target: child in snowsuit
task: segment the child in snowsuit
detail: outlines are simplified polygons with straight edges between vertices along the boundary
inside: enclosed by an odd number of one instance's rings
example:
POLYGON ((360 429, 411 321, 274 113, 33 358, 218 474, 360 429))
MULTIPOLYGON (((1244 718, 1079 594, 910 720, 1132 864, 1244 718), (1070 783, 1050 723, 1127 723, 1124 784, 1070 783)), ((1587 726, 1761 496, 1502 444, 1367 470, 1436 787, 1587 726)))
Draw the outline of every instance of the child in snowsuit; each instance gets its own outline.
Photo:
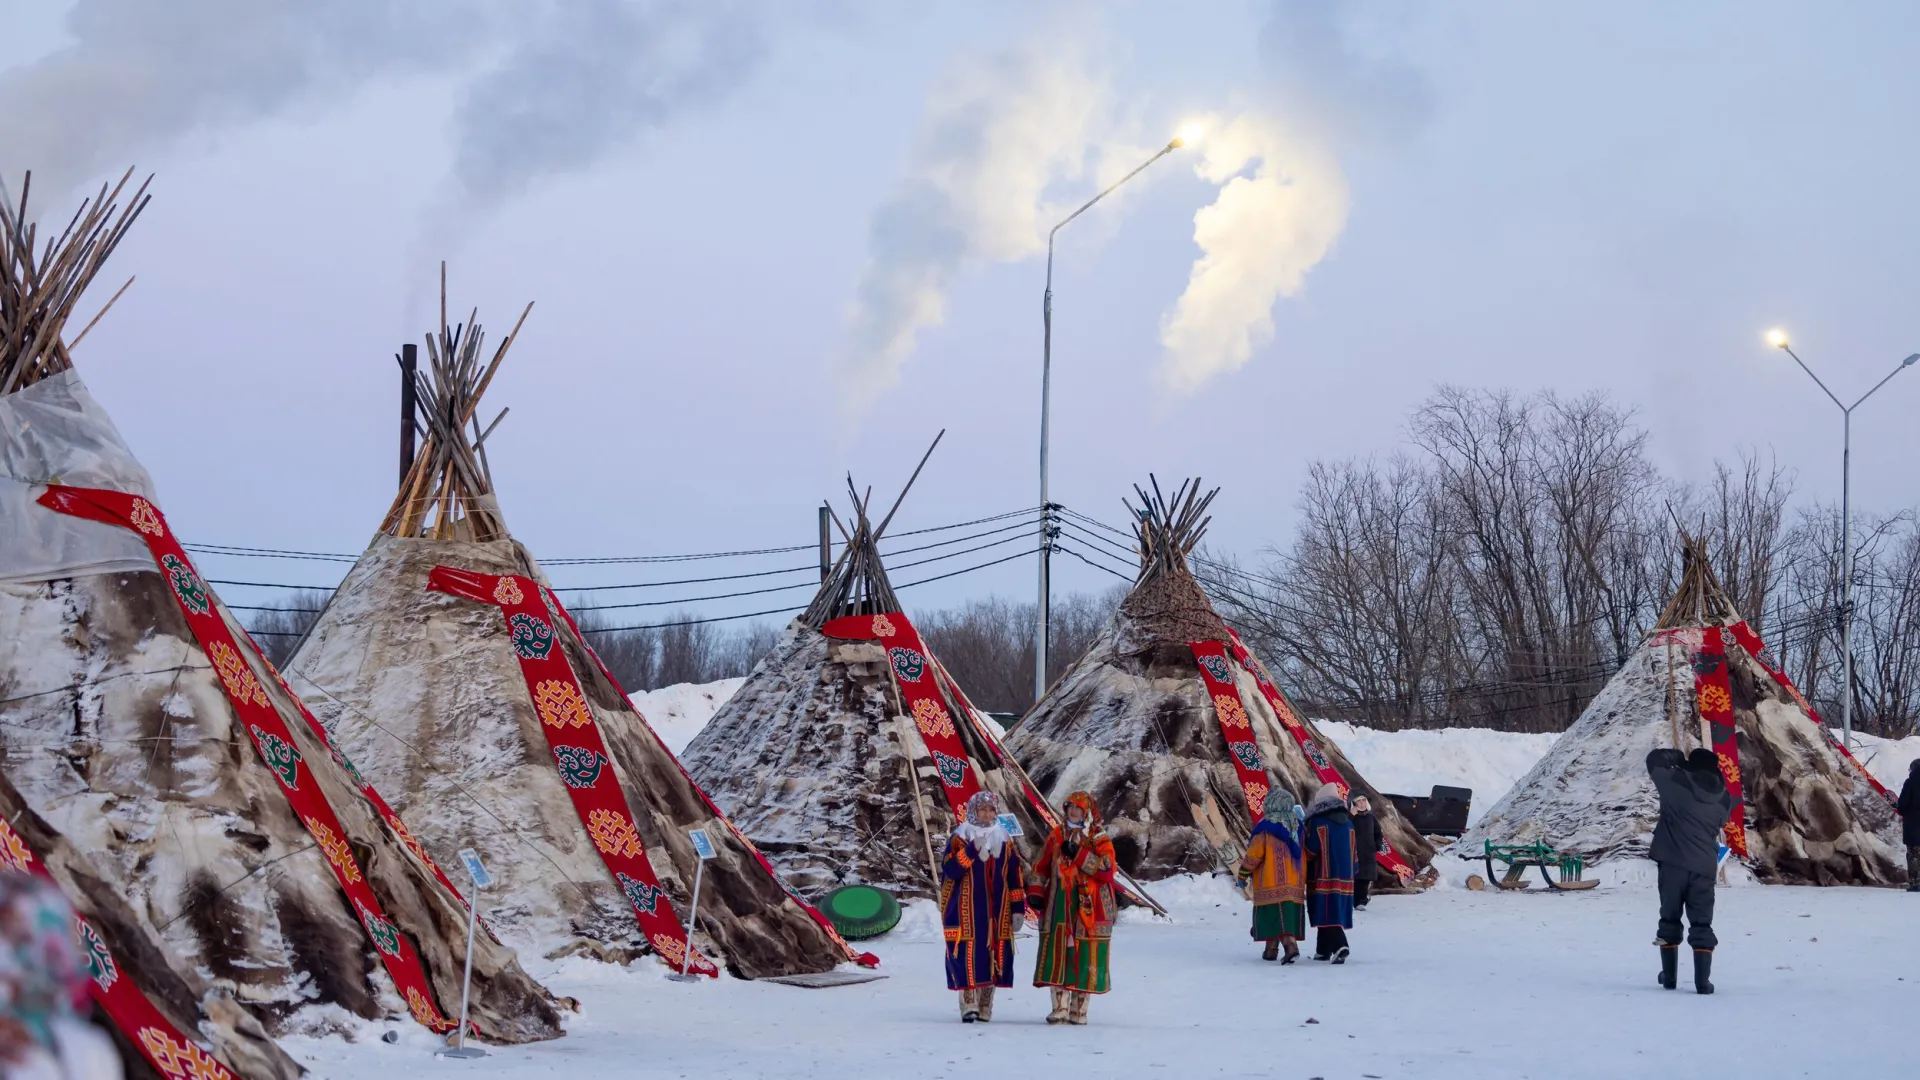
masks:
POLYGON ((1266 797, 1260 822, 1255 824, 1249 846, 1236 875, 1243 888, 1251 885, 1253 939, 1265 942, 1263 960, 1277 960, 1281 946, 1286 949, 1281 964, 1293 964, 1301 952, 1296 941, 1304 934, 1305 892, 1302 854, 1295 815, 1296 803, 1290 792, 1276 785, 1266 797))
POLYGON ((1112 842, 1100 827, 1096 804, 1088 792, 1076 792, 1067 799, 1062 822, 1051 831, 1033 869, 1027 902, 1040 913, 1040 946, 1033 985, 1051 988, 1052 1006, 1047 1023, 1086 1025, 1089 996, 1110 990, 1108 959, 1110 942, 1117 908, 1113 886, 1117 862, 1112 842))
POLYGON ((1025 872, 1019 852, 997 819, 998 805, 995 796, 983 789, 966 803, 966 816, 951 836, 943 861, 940 899, 946 948, 946 974, 949 988, 958 991, 962 1023, 991 1022, 995 987, 1013 986, 1014 936, 1025 915, 1025 872))
POLYGON ((1733 805, 1714 751, 1700 747, 1684 757, 1678 749, 1654 749, 1645 761, 1659 797, 1660 814, 1648 855, 1656 862, 1660 912, 1656 940, 1663 961, 1658 983, 1667 990, 1676 988, 1683 908, 1689 924, 1687 939, 1693 949, 1696 991, 1702 995, 1714 992, 1710 977, 1712 954, 1718 940, 1711 927, 1719 840, 1733 805))
POLYGON ((1330 960, 1335 964, 1343 964, 1350 953, 1346 930, 1353 927, 1353 885, 1356 856, 1353 827, 1343 794, 1333 783, 1322 784, 1308 805, 1303 841, 1306 875, 1308 918, 1317 929, 1315 960, 1330 960))

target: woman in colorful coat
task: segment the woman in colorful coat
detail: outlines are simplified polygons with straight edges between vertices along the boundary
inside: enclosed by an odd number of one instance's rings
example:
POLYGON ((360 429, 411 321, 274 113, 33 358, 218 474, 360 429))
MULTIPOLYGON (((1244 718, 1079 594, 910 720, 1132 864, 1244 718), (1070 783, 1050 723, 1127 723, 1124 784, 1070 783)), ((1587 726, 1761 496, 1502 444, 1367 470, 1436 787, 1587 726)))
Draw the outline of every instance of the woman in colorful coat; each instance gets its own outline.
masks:
POLYGON ((1067 799, 1061 822, 1051 832, 1033 868, 1028 900, 1040 915, 1040 944, 1034 984, 1052 989, 1052 1007, 1046 1022, 1086 1025, 1089 996, 1110 990, 1109 948, 1116 907, 1113 884, 1116 868, 1113 844, 1100 827, 1098 811, 1091 794, 1077 791, 1067 799))
POLYGON ((1244 888, 1250 886, 1253 903, 1252 938, 1265 942, 1263 960, 1272 961, 1280 957, 1280 947, 1285 946, 1284 964, 1294 964, 1300 953, 1297 941, 1303 935, 1306 898, 1301 845, 1296 823, 1297 804, 1290 791, 1274 785, 1264 801, 1261 821, 1256 824, 1236 877, 1244 888))
POLYGON ((1356 857, 1353 826, 1343 794, 1332 782, 1321 786, 1308 805, 1302 845, 1305 857, 1308 917, 1317 930, 1315 960, 1330 960, 1335 964, 1345 963, 1350 951, 1345 931, 1353 926, 1353 886, 1356 857))
POLYGON ((991 1021, 995 987, 1012 987, 1015 932, 1025 917, 1026 876, 1019 852, 997 819, 999 807, 993 794, 982 790, 967 801, 965 819, 959 823, 948 844, 942 867, 941 904, 946 950, 945 968, 949 988, 958 991, 962 1023, 991 1021))

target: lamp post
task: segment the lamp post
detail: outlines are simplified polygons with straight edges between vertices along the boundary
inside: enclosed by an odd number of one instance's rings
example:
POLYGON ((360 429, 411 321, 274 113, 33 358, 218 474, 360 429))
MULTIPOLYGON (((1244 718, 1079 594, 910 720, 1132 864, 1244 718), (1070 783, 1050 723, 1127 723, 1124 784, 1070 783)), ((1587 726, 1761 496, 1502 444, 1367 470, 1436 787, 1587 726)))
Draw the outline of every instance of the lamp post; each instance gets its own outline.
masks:
POLYGON ((1851 711, 1853 691, 1853 658, 1851 650, 1852 598, 1854 564, 1850 509, 1850 436, 1852 412, 1901 371, 1920 361, 1920 353, 1910 354, 1893 370, 1851 405, 1844 404, 1791 348, 1787 333, 1776 328, 1766 335, 1767 342, 1793 358, 1843 414, 1842 510, 1843 524, 1843 593, 1841 609, 1841 641, 1843 657, 1843 745, 1851 749, 1851 711))
POLYGON ((1036 705, 1047 690, 1047 670, 1049 607, 1049 567, 1051 540, 1055 534, 1048 485, 1053 254, 1055 237, 1059 231, 1119 187, 1165 156, 1189 142, 1198 133, 1190 126, 1143 163, 1084 203, 1051 229, 1048 235, 1046 283, 1043 299, 1043 358, 1039 455, 1040 512, 1038 538, 1038 579, 1035 648, 1034 692, 1036 705))

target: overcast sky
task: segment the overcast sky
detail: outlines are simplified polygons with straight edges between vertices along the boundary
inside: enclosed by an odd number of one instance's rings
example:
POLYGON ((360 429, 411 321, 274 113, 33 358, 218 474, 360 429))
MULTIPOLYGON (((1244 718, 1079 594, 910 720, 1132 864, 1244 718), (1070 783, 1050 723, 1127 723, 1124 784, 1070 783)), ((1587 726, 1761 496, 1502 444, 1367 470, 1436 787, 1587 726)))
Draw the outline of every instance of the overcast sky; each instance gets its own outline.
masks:
MULTIPOLYGON (((488 446, 508 522, 539 557, 672 553, 807 543, 820 498, 842 494, 846 471, 890 497, 936 430, 949 431, 895 528, 927 526, 1034 505, 1045 229, 1196 117, 1206 132, 1061 233, 1056 274, 1054 498, 1111 521, 1132 481, 1196 474, 1221 485, 1212 541, 1244 555, 1286 539, 1308 461, 1394 450, 1409 410, 1438 384, 1608 392, 1639 410, 1662 468, 1695 479, 1745 443, 1774 451, 1812 498, 1838 495, 1839 412, 1760 334, 1777 323, 1848 401, 1920 346, 1920 198, 1915 197, 1920 9, 1908 4, 1630 3, 792 4, 180 0, 0 0, 0 177, 40 169, 63 218, 82 186, 133 164, 156 173, 153 204, 105 276, 139 281, 76 354, 81 371, 152 473, 177 528, 201 542, 359 551, 395 489, 395 348, 429 331, 437 260, 451 261, 451 305, 501 335, 528 299, 537 305, 487 402, 513 411, 488 446)), ((1904 375, 1857 415, 1856 494, 1866 508, 1914 505, 1920 375, 1904 375)), ((1030 558, 923 590, 908 606, 1031 591, 1030 558)), ((1062 559, 1063 592, 1110 581, 1062 559)))

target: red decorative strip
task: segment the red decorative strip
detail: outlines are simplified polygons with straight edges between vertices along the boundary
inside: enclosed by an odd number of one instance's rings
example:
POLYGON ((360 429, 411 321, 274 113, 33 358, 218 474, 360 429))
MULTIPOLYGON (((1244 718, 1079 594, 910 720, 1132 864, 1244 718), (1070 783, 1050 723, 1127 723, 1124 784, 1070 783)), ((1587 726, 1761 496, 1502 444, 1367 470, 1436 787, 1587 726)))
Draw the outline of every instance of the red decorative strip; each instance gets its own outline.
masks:
POLYGON ((1733 798, 1732 808, 1723 830, 1729 850, 1743 858, 1749 855, 1744 825, 1744 805, 1738 746, 1725 647, 1737 639, 1730 630, 1709 626, 1702 636, 1700 647, 1693 657, 1698 713, 1709 724, 1710 740, 1728 790, 1733 798))
POLYGON ((954 720, 939 694, 936 669, 915 629, 902 613, 894 612, 875 615, 849 616, 828 621, 821 630, 828 637, 855 640, 878 640, 884 648, 903 701, 932 756, 941 783, 956 819, 964 819, 967 800, 981 789, 974 765, 960 740, 954 720))
MULTIPOLYGON (((200 1045, 187 1038, 157 1008, 120 965, 98 933, 79 914, 75 915, 75 931, 86 952, 85 959, 90 977, 88 988, 93 1000, 101 1006, 115 1025, 162 1076, 172 1080, 235 1080, 235 1075, 200 1045)), ((30 848, 25 839, 0 817, 0 871, 29 873, 58 885, 39 857, 30 848)))
MULTIPOLYGON (((837 930, 828 918, 790 886, 766 857, 718 807, 659 736, 642 714, 642 727, 655 742, 657 750, 671 760, 712 815, 719 820, 788 896, 837 944, 849 960, 866 967, 876 967, 881 962, 875 954, 856 951, 837 930)), ((549 590, 546 595, 547 603, 567 624, 584 647, 602 676, 631 704, 630 698, 587 640, 569 613, 549 590)))
POLYGON ((211 661, 239 721, 333 871, 415 1019, 433 1031, 444 1032, 457 1026, 436 1008, 423 966, 411 940, 388 920, 351 849, 342 826, 318 784, 303 779, 302 758, 292 734, 255 675, 242 649, 260 659, 250 640, 242 647, 216 608, 212 594, 154 506, 139 496, 113 491, 53 485, 38 501, 43 505, 66 514, 131 529, 146 542, 200 646, 211 661))
MULTIPOLYGON (((248 641, 255 653, 289 699, 294 702, 315 738, 328 750, 331 757, 361 791, 396 839, 421 862, 463 907, 468 906, 466 898, 431 857, 401 819, 372 784, 342 752, 332 744, 326 730, 309 711, 301 698, 292 691, 282 675, 248 634, 248 641)), ((500 940, 482 918, 477 920, 497 944, 500 940)))
POLYGON ((1898 811, 1898 797, 1880 782, 1850 751, 1825 723, 1811 704, 1781 669, 1775 667, 1766 646, 1753 629, 1744 620, 1733 625, 1731 629, 1737 641, 1772 678, 1785 689, 1799 706, 1817 725, 1830 743, 1840 754, 1877 793, 1898 811))
POLYGON ((968 723, 995 755, 1000 766, 1013 774, 1019 780, 1024 795, 1038 816, 1050 829, 1058 827, 1059 823, 1056 815, 1041 793, 995 735, 977 720, 978 712, 958 684, 940 662, 929 652, 928 657, 948 695, 959 705, 963 713, 963 722, 968 723))
MULTIPOLYGON (((592 711, 549 621, 553 616, 540 585, 529 577, 488 575, 440 565, 430 572, 427 588, 500 608, 525 682, 560 776, 582 823, 618 887, 633 908, 638 924, 664 963, 679 971, 690 947, 687 934, 655 874, 592 711)), ((719 968, 695 950, 690 970, 717 978, 719 968)))
MULTIPOLYGON (((1251 674, 1267 703, 1298 744, 1318 777, 1324 783, 1332 783, 1345 795, 1350 787, 1319 746, 1316 739, 1241 640, 1235 631, 1229 628, 1230 640, 1228 646, 1235 661, 1251 674)), ((1376 863, 1404 880, 1413 876, 1413 867, 1390 848, 1375 853, 1376 863)))
POLYGON ((1256 823, 1263 819, 1264 802, 1269 792, 1268 774, 1229 663, 1225 644, 1217 641, 1190 642, 1203 680, 1209 691, 1220 727, 1247 803, 1251 821, 1256 823))

